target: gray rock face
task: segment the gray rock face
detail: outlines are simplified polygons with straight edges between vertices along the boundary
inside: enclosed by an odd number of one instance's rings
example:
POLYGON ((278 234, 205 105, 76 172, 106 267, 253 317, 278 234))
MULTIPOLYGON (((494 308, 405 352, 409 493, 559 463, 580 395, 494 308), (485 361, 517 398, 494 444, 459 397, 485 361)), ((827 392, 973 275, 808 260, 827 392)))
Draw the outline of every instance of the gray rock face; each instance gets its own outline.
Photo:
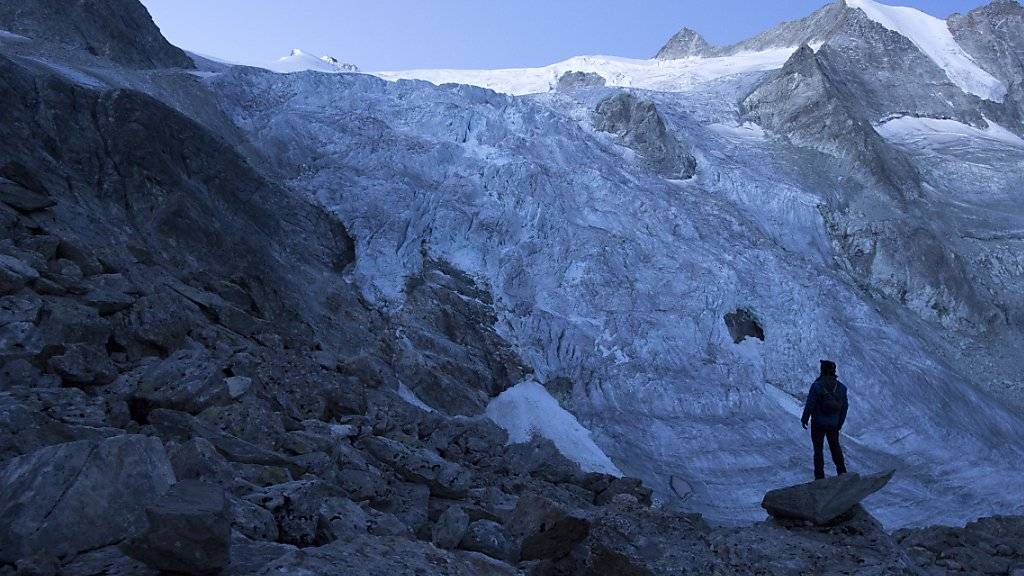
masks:
POLYGON ((155 569, 200 576, 217 573, 227 566, 230 558, 231 528, 229 505, 222 488, 215 485, 192 480, 185 480, 174 485, 153 504, 146 507, 147 528, 124 544, 123 548, 128 555, 155 569))
POLYGON ((183 51, 167 42, 142 4, 133 0, 91 0, 69 3, 58 0, 34 0, 30 2, 17 2, 0 4, 0 28, 38 40, 52 42, 110 60, 122 65, 140 68, 195 67, 191 60, 183 51))
POLYGON ((568 71, 559 76, 556 86, 556 91, 569 91, 579 89, 605 86, 606 82, 605 78, 599 74, 590 72, 572 71, 568 71))
POLYGON ((163 447, 158 439, 137 435, 125 435, 98 441, 85 440, 52 446, 9 460, 0 471, 0 484, 4 487, 0 500, 0 561, 9 562, 37 553, 62 556, 115 543, 145 526, 144 506, 164 493, 175 481, 174 474, 163 447))
POLYGON ((808 520, 818 525, 828 524, 851 510, 865 498, 884 487, 892 477, 895 471, 863 476, 854 473, 847 474, 768 492, 762 501, 762 505, 773 517, 808 520))
POLYGON ((699 33, 689 28, 685 27, 670 38, 668 42, 658 51, 655 58, 664 60, 684 58, 698 56, 707 56, 713 54, 713 49, 699 33))
POLYGON ((686 179, 692 177, 696 170, 696 160, 688 152, 685 145, 668 132, 664 120, 653 102, 641 99, 627 92, 620 92, 601 101, 594 112, 594 125, 596 129, 614 134, 624 146, 632 149, 648 161, 657 173, 667 178, 678 179, 686 179))

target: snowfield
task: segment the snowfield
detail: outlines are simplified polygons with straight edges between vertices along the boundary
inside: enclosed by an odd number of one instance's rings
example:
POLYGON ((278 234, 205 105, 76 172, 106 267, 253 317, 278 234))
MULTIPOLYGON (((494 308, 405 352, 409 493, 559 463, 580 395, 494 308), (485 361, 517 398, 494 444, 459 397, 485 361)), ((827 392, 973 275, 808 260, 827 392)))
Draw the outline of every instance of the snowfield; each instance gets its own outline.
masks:
POLYGON ((666 92, 683 92, 703 83, 727 76, 780 68, 798 47, 789 47, 758 52, 748 52, 724 57, 702 58, 697 57, 674 60, 634 59, 606 56, 579 56, 545 67, 488 70, 430 69, 373 73, 378 77, 388 80, 411 79, 425 80, 438 85, 450 83, 473 85, 512 95, 522 95, 547 92, 554 88, 562 74, 573 71, 599 73, 609 86, 633 88, 666 92))

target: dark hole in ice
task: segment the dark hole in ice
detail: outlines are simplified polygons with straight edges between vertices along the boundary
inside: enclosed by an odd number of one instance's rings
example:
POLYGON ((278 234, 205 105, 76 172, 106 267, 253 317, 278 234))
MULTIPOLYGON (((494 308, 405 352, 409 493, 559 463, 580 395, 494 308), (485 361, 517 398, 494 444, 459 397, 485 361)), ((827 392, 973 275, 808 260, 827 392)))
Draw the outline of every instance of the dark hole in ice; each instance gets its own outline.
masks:
POLYGON ((725 314, 724 319, 726 325, 735 343, 739 343, 749 336, 764 341, 765 337, 763 328, 757 320, 753 313, 746 309, 741 308, 733 312, 725 314))

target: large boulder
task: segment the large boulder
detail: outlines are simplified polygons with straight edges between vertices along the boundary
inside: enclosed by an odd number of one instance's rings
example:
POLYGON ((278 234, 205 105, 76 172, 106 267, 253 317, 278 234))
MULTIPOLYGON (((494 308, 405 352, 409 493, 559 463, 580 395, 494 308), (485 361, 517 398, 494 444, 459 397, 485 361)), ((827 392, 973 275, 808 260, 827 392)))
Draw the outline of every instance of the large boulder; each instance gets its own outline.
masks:
POLYGON ((124 544, 123 549, 128 555, 141 561, 152 568, 178 573, 200 575, 217 573, 227 566, 230 558, 231 525, 228 501, 222 488, 216 485, 193 480, 187 480, 176 484, 152 505, 146 508, 147 528, 124 544))
POLYGON ((519 498, 517 505, 506 526, 511 535, 521 539, 520 556, 521 560, 548 559, 557 559, 568 555, 574 547, 585 539, 590 531, 590 521, 584 515, 540 495, 529 493, 519 498))
POLYGON ((50 446, 9 460, 0 472, 0 562, 12 563, 27 556, 42 553, 52 557, 68 555, 116 543, 146 526, 144 506, 164 493, 176 480, 162 444, 158 439, 139 435, 123 435, 101 440, 85 440, 50 446))
POLYGON ((470 517, 461 506, 455 505, 449 507, 438 519, 432 528, 431 539, 435 546, 445 549, 453 549, 460 543, 465 535, 470 523, 470 517))
POLYGON ((762 506, 771 515, 777 518, 807 520, 819 525, 825 525, 848 513, 865 498, 884 487, 892 477, 896 470, 891 470, 887 472, 863 476, 853 473, 770 491, 763 497, 762 506))

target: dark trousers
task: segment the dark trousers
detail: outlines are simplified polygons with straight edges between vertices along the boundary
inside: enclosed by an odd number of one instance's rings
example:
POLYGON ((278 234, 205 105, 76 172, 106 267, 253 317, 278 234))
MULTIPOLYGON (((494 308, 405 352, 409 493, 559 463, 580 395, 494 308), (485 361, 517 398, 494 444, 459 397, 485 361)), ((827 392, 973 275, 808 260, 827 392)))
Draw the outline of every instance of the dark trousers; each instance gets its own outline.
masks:
POLYGON ((827 439, 832 459, 838 474, 845 474, 846 470, 844 458, 840 442, 840 434, 838 428, 819 426, 812 423, 811 430, 811 434, 814 453, 814 475, 815 479, 821 479, 825 478, 823 448, 824 440, 827 439))

